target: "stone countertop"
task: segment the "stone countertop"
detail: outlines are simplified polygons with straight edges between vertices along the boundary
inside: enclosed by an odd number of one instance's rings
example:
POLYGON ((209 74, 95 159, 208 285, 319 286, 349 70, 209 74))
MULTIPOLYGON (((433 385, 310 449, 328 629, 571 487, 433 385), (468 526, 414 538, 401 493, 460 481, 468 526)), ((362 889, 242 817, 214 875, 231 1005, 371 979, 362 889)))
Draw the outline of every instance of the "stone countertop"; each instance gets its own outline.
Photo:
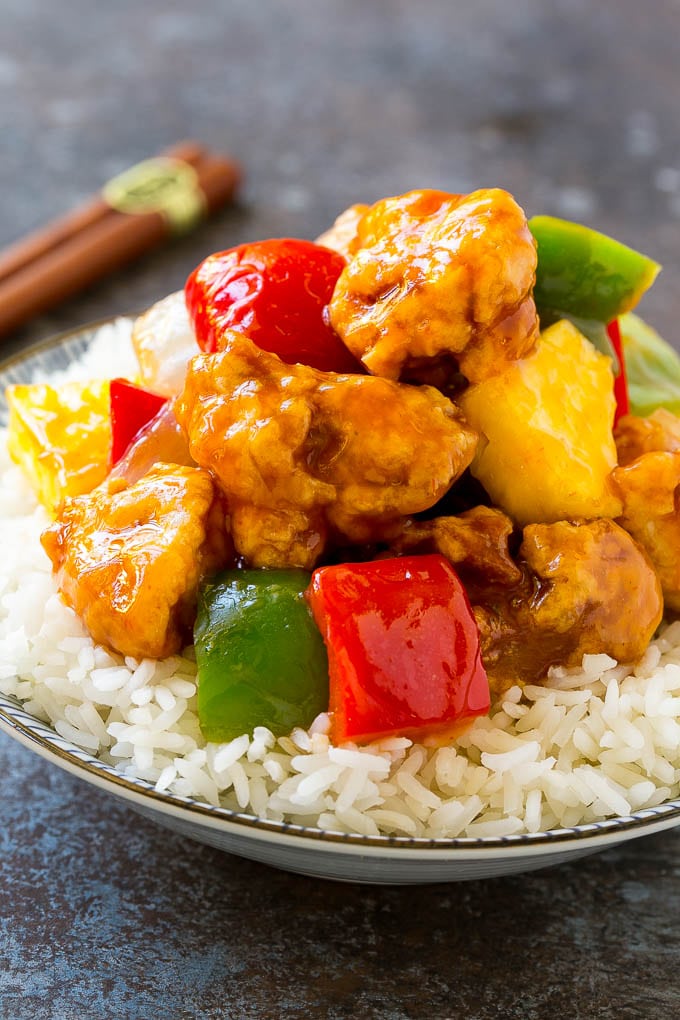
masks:
MULTIPOLYGON (((346 205, 423 185, 461 191, 494 184, 509 188, 529 212, 544 211, 587 222, 653 254, 666 268, 641 310, 676 346, 680 252, 680 131, 677 114, 680 61, 680 8, 675 0, 643 5, 636 0, 481 1, 455 5, 445 0, 357 0, 315 5, 303 2, 242 4, 209 0, 190 6, 154 0, 97 5, 81 0, 46 5, 37 0, 0 0, 0 247, 82 200, 115 172, 185 136, 237 155, 247 170, 241 201, 195 231, 24 327, 1 345, 7 354, 53 332, 144 306, 180 285, 207 252, 264 236, 316 236, 346 205)), ((281 873, 172 836, 0 735, 0 769, 6 781, 0 809, 0 1016, 4 1020, 329 1017, 422 1018, 668 1018, 679 1013, 680 835, 670 831, 555 869, 507 879, 420 888, 342 886, 281 873)))
POLYGON ((375 887, 332 883, 279 872, 190 842, 138 817, 106 795, 66 775, 0 734, 0 759, 6 784, 0 810, 0 1013, 4 1020, 166 1020, 325 1018, 513 1020, 635 1020, 678 1015, 677 961, 680 950, 680 834, 669 831, 566 866, 510 878, 423 887, 375 887))

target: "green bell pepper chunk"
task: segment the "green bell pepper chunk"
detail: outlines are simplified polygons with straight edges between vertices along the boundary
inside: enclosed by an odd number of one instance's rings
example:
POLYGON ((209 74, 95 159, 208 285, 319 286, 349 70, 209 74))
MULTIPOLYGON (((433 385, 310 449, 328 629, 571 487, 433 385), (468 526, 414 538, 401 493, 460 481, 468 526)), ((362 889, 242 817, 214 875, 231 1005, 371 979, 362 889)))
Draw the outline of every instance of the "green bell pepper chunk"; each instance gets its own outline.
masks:
POLYGON ((642 417, 649 415, 658 407, 663 407, 680 416, 680 354, 636 314, 628 313, 620 318, 619 325, 626 369, 630 408, 630 413, 642 417))
POLYGON ((538 261, 534 296, 543 327, 561 318, 569 318, 590 336, 589 323, 607 323, 633 308, 655 279, 661 267, 648 257, 603 234, 582 225, 541 214, 530 219, 528 225, 537 243, 538 261))
POLYGON ((200 727, 207 740, 217 742, 228 741, 259 726, 266 726, 276 735, 288 734, 295 726, 308 727, 316 716, 328 708, 328 660, 323 640, 303 596, 311 577, 306 571, 292 570, 228 570, 207 581, 200 592, 194 640, 198 669, 198 712, 200 727))

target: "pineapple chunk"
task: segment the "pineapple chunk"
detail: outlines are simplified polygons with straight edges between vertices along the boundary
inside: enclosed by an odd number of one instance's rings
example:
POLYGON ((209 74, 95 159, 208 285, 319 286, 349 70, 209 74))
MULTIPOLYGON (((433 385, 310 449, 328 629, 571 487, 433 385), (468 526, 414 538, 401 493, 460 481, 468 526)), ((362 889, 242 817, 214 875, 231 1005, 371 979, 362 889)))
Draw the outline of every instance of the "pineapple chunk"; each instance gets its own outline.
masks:
POLYGON ((609 477, 618 460, 612 430, 615 406, 611 360, 594 348, 570 322, 560 321, 543 332, 535 353, 513 363, 500 374, 469 387, 459 401, 470 425, 483 435, 470 470, 482 484, 494 502, 520 525, 583 518, 618 517, 622 508, 609 477))
POLYGON ((87 493, 103 481, 109 470, 111 431, 108 381, 71 382, 55 388, 44 383, 8 386, 7 398, 10 411, 8 446, 10 454, 27 475, 39 499, 50 512, 55 512, 65 497, 87 493))

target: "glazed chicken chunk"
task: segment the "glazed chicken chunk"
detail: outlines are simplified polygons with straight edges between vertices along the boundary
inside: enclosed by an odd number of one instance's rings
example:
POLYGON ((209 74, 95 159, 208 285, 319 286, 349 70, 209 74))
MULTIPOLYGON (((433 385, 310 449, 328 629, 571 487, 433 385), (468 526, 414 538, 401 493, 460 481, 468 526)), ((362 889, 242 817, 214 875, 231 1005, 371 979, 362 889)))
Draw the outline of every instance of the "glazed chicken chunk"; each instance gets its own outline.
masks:
POLYGON ((615 434, 619 465, 611 475, 622 501, 623 509, 619 522, 644 548, 658 574, 666 603, 671 610, 680 611, 680 418, 666 409, 659 408, 645 418, 629 415, 623 416, 616 425, 615 434))
POLYGON ((235 550, 256 567, 314 566, 331 538, 357 543, 387 540, 400 529, 403 518, 432 506, 471 462, 478 439, 451 401, 430 387, 415 387, 369 376, 324 373, 303 365, 286 365, 275 355, 261 350, 241 334, 232 332, 224 352, 192 358, 184 391, 176 406, 176 413, 189 438, 191 452, 197 463, 213 472, 226 496, 235 550))
POLYGON ((466 586, 492 583, 510 587, 519 583, 522 578, 522 573, 510 554, 509 543, 514 527, 510 518, 500 510, 483 506, 477 506, 454 516, 437 517, 430 520, 410 520, 405 523, 402 533, 390 545, 395 554, 436 552, 446 557, 454 567, 466 586))
POLYGON ((652 452, 680 453, 680 418, 665 408, 658 408, 648 417, 639 417, 628 414, 623 416, 618 420, 614 432, 619 465, 627 465, 644 454, 652 452))
POLYGON ((120 653, 137 658, 162 658, 178 651, 191 633, 198 585, 203 574, 224 564, 227 554, 224 514, 209 474, 197 468, 160 464, 134 485, 122 479, 107 480, 89 494, 66 500, 56 521, 43 533, 42 543, 53 564, 62 596, 81 618, 94 640, 120 653))
POLYGON ((495 584, 470 586, 469 593, 480 631, 482 655, 492 688, 498 693, 516 683, 539 683, 552 665, 579 666, 584 654, 606 653, 621 662, 637 661, 643 654, 661 620, 663 604, 658 578, 644 551, 620 526, 608 519, 577 523, 567 521, 526 526, 517 562, 523 573, 522 582, 508 587, 495 584))
POLYGON ((375 375, 419 381, 433 381, 437 364, 451 365, 474 383, 497 373, 505 363, 529 353, 538 338, 538 320, 532 293, 537 262, 536 247, 523 211, 506 191, 486 188, 463 196, 428 189, 378 201, 358 221, 357 240, 349 245, 358 248, 338 279, 329 309, 331 323, 353 354, 375 375))
POLYGON ((652 562, 660 579, 666 606, 680 612, 680 453, 657 451, 643 454, 631 462, 614 470, 613 479, 622 499, 623 513, 618 521, 642 546, 652 562))

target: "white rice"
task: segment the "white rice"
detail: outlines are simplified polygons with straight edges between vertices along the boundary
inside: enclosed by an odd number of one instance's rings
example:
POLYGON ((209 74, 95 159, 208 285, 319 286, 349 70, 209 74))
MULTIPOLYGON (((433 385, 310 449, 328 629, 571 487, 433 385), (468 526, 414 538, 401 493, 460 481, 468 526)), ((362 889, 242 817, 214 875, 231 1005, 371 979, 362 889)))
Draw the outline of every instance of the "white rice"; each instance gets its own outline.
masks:
MULTIPOLYGON (((47 521, 20 470, 9 461, 4 432, 0 432, 0 691, 20 699, 30 713, 51 724, 60 735, 126 774, 152 782, 157 790, 195 798, 272 820, 284 820, 334 831, 431 837, 500 836, 572 826, 648 808, 680 795, 680 622, 668 625, 636 666, 620 665, 606 655, 585 655, 581 669, 554 669, 544 686, 513 687, 452 746, 433 748, 396 736, 363 747, 330 745, 327 716, 320 716, 311 727, 277 739, 263 726, 224 745, 205 744, 196 715, 196 672, 192 650, 163 661, 124 659, 94 644, 58 594, 38 538, 47 521)), ((129 322, 105 327, 84 360, 60 377, 93 378, 134 372, 134 357, 128 344, 129 322)))

